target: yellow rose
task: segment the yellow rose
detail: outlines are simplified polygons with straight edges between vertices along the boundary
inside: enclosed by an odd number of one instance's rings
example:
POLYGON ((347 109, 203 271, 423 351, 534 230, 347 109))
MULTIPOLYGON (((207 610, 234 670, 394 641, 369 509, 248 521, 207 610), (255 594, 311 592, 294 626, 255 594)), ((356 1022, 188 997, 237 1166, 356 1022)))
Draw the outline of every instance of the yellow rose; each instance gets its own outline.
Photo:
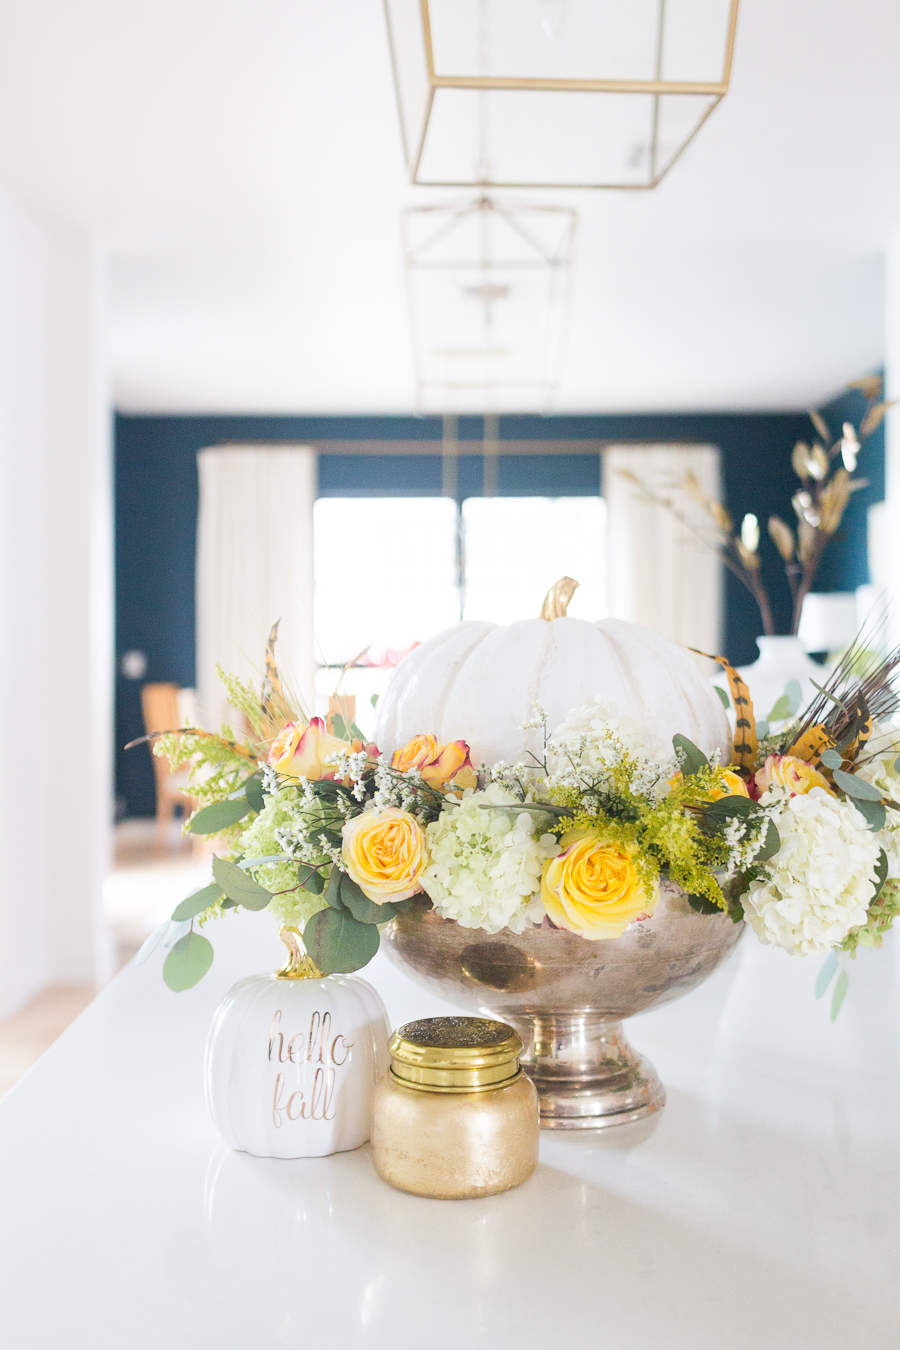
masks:
POLYGON ((550 918, 558 926, 591 940, 620 937, 631 922, 652 913, 657 903, 658 888, 648 897, 634 865, 633 850, 620 844, 604 843, 582 830, 573 830, 562 836, 563 852, 544 865, 540 896, 550 918))
POLYGON ((471 764, 469 747, 463 739, 441 745, 432 734, 420 734, 394 753, 391 767, 404 773, 417 768, 424 782, 439 791, 452 782, 464 788, 477 786, 477 778, 471 764))
POLYGON ((349 753, 356 749, 362 749, 361 742, 348 742, 328 734, 322 718, 313 718, 304 728, 294 723, 288 723, 271 744, 268 755, 268 764, 282 776, 296 779, 305 778, 313 781, 335 778, 336 766, 328 763, 329 757, 341 752, 349 753))
POLYGON ((379 810, 370 809, 347 821, 342 828, 343 845, 342 854, 344 865, 348 873, 370 900, 378 904, 405 899, 420 891, 420 878, 428 863, 425 832, 412 815, 398 807, 379 810))
POLYGON ((755 781, 760 794, 773 786, 787 787, 791 796, 807 794, 813 787, 820 787, 833 796, 833 790, 825 778, 808 762, 792 755, 781 756, 773 754, 767 757, 763 766, 755 775, 755 781))

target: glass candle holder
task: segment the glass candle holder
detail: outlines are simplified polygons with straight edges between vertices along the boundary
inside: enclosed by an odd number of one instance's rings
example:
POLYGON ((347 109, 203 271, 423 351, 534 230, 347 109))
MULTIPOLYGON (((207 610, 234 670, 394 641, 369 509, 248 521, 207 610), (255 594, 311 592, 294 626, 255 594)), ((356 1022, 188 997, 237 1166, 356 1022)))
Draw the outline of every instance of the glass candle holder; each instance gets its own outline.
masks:
POLYGON ((457 1199, 485 1196, 508 1190, 527 1180, 538 1164, 539 1114, 537 1091, 518 1065, 523 1043, 511 1026, 487 1018, 439 1017, 410 1022, 394 1033, 389 1044, 392 1065, 376 1087, 372 1139, 373 1160, 380 1176, 395 1188, 430 1198, 457 1199))

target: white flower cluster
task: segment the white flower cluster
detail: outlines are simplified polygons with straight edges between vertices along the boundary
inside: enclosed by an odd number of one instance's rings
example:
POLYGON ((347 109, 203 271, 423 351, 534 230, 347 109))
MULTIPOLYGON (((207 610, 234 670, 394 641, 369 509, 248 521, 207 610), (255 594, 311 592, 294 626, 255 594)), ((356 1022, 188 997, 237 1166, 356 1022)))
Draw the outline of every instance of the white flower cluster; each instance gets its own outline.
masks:
POLYGON ((616 706, 599 700, 569 713, 565 721, 554 731, 547 744, 548 781, 552 786, 573 787, 581 791, 596 789, 602 797, 615 792, 609 771, 627 756, 631 769, 631 791, 654 802, 662 800, 669 791, 668 781, 679 767, 675 760, 652 735, 646 725, 634 718, 621 714, 616 706))
POLYGON ((895 766, 900 752, 900 730, 891 723, 875 723, 867 749, 874 753, 872 758, 866 759, 855 769, 856 776, 873 785, 882 793, 888 806, 886 824, 877 836, 888 860, 888 877, 893 879, 900 878, 900 773, 895 766), (896 804, 893 808, 888 803, 896 804))
POLYGON ((764 845, 769 823, 769 814, 765 818, 748 823, 746 819, 735 816, 728 821, 721 836, 730 848, 725 868, 726 879, 747 871, 764 845))
POLYGON ((426 830, 431 861, 422 878, 422 885, 440 916, 456 920, 461 926, 495 933, 506 927, 520 933, 531 922, 540 922, 544 912, 539 898, 541 874, 545 860, 560 852, 556 837, 546 833, 535 839, 535 833, 549 823, 549 817, 521 809, 520 800, 496 783, 481 791, 467 790, 457 807, 448 806, 426 830))
POLYGON ((353 787, 352 796, 358 801, 365 800, 366 792, 363 777, 368 761, 368 755, 364 749, 357 752, 340 751, 327 757, 326 762, 329 766, 335 765, 335 777, 340 780, 349 780, 353 787))
POLYGON ((530 787, 530 782, 535 776, 535 768, 526 766, 524 762, 520 761, 509 763, 505 761, 499 761, 487 769, 486 776, 490 782, 498 785, 517 796, 519 800, 531 800, 530 787))
POLYGON ((851 928, 866 923, 867 909, 875 893, 875 867, 881 847, 878 836, 868 830, 863 816, 848 802, 839 800, 818 787, 785 801, 772 817, 782 841, 778 853, 766 863, 763 876, 753 881, 742 899, 745 916, 762 942, 779 946, 793 954, 808 955, 824 952, 842 942, 851 928))
POLYGON ((878 788, 885 797, 900 805, 900 773, 895 766, 900 750, 900 730, 890 723, 876 723, 860 764, 854 769, 855 775, 878 788), (873 757, 867 759, 866 752, 873 757))
POLYGON ((415 790, 424 784, 419 770, 414 768, 401 773, 391 768, 388 758, 382 754, 378 759, 374 775, 375 789, 373 804, 376 812, 388 808, 398 808, 409 812, 417 818, 421 818, 421 807, 415 790))

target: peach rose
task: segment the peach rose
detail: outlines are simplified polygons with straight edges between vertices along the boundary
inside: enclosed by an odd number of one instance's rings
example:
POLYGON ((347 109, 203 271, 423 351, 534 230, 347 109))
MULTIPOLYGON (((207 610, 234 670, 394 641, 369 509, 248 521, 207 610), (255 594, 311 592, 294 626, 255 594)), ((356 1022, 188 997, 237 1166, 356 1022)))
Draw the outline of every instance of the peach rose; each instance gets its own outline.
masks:
POLYGON ((394 752, 391 763, 391 767, 404 773, 416 768, 421 769, 424 765, 428 764, 437 756, 438 748, 436 737, 430 734, 421 734, 414 737, 403 747, 394 752))
POLYGON ((471 764, 469 747, 463 739, 441 745, 432 734, 420 734, 394 753, 391 767, 404 773, 417 768, 424 782, 439 791, 452 782, 463 788, 477 786, 477 778, 471 764))
POLYGON ((327 733, 323 719, 314 717, 304 728, 289 722, 270 745, 267 764, 282 776, 295 779, 305 778, 315 781, 322 779, 334 779, 337 766, 328 763, 329 757, 341 752, 349 753, 362 748, 360 742, 347 742, 327 733))
POLYGON ((760 793, 774 786, 787 787, 791 796, 807 794, 814 787, 822 788, 831 795, 835 795, 833 790, 822 774, 806 761, 791 755, 780 756, 772 754, 768 756, 762 768, 758 770, 755 776, 755 782, 760 793))
POLYGON ((342 856, 346 870, 368 898, 378 904, 405 899, 420 891, 420 878, 428 863, 425 832, 411 814, 399 808, 389 808, 378 811, 370 809, 347 821, 342 828, 343 845, 342 856))
POLYGON ((648 897, 634 865, 633 851, 626 846, 614 843, 604 843, 583 830, 572 830, 562 836, 563 851, 544 865, 541 886, 541 899, 551 920, 557 925, 590 940, 616 938, 622 935, 631 922, 652 913, 657 903, 658 888, 648 897))

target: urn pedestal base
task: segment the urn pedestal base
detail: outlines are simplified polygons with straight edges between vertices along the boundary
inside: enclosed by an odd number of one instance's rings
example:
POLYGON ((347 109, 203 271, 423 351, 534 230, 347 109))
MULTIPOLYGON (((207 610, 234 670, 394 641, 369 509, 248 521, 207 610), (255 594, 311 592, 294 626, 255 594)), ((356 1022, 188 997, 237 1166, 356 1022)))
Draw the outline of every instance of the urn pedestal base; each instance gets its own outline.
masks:
POLYGON ((414 980, 458 1009, 510 1023, 521 1036, 525 1050, 519 1061, 539 1092, 541 1126, 548 1129, 599 1129, 641 1119, 663 1109, 666 1095, 653 1066, 631 1047, 622 1030, 622 1020, 685 994, 709 976, 732 952, 744 931, 724 913, 708 915, 695 912, 683 891, 667 877, 661 877, 657 907, 648 919, 633 924, 619 938, 591 941, 553 925, 548 918, 517 933, 507 929, 490 935, 436 915, 427 900, 417 900, 385 926, 381 941, 388 958, 401 964, 414 980))
POLYGON ((503 1014, 519 1033, 526 1048, 519 1062, 539 1092, 541 1127, 548 1130, 597 1129, 638 1120, 662 1110, 665 1103, 665 1091, 652 1064, 635 1051, 625 1036, 621 1022, 589 1013, 573 1014, 554 1013, 525 1017, 503 1014))

